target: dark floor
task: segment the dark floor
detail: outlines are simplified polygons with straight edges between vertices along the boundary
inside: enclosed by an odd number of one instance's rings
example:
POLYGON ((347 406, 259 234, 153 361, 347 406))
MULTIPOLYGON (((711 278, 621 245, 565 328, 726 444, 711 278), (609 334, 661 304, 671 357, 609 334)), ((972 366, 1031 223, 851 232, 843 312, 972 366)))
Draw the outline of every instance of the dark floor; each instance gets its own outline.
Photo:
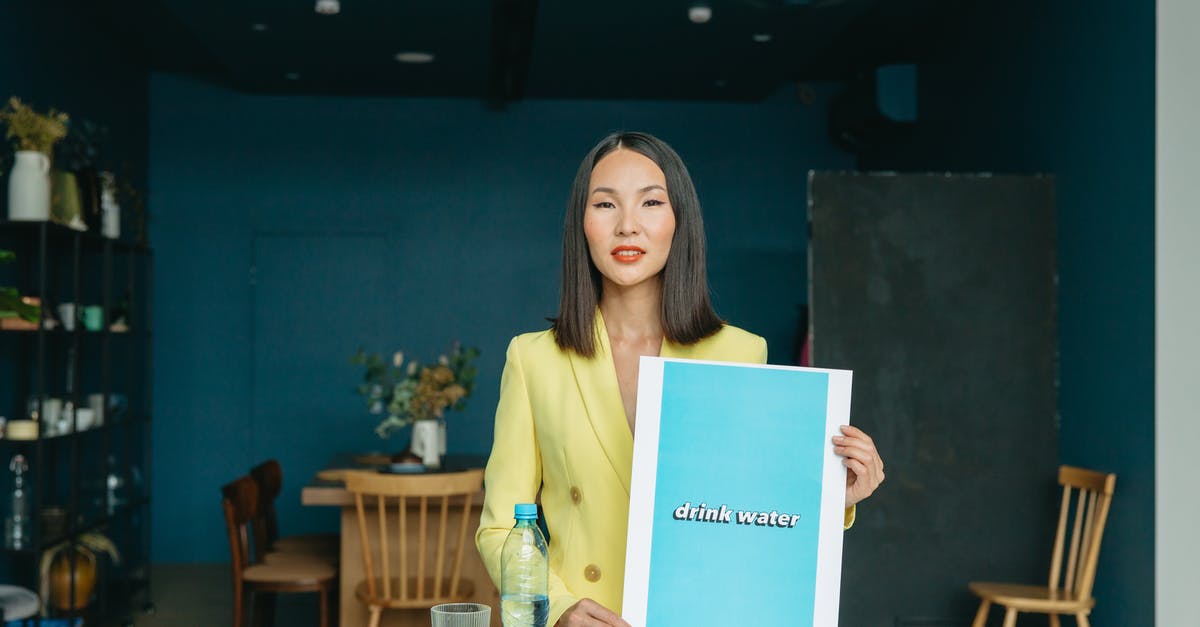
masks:
MULTIPOLYGON (((232 591, 231 574, 228 564, 159 564, 152 567, 151 580, 152 599, 156 611, 151 615, 140 614, 134 618, 136 627, 199 627, 230 625, 232 621, 232 591)), ((301 627, 319 625, 316 594, 279 595, 274 626, 301 627)))

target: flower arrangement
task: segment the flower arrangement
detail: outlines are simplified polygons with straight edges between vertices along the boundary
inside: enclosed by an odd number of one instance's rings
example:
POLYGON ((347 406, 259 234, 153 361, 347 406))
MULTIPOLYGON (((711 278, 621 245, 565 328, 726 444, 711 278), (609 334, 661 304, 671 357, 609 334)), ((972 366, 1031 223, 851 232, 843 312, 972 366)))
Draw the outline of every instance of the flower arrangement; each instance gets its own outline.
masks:
POLYGON ((15 140, 15 148, 19 151, 38 151, 49 156, 55 143, 67 135, 68 115, 51 109, 47 114, 39 114, 14 96, 10 98, 5 109, 0 110, 0 118, 7 126, 6 138, 15 140))
POLYGON ((389 362, 377 354, 366 354, 361 348, 351 359, 351 363, 365 367, 363 382, 356 390, 366 401, 368 412, 374 415, 385 415, 374 429, 379 437, 386 438, 394 431, 420 420, 442 419, 447 410, 461 410, 472 391, 477 370, 473 363, 480 353, 476 347, 463 347, 456 342, 449 353, 440 356, 435 363, 424 364, 416 360, 405 361, 403 352, 395 352, 389 362))
POLYGON ((76 119, 68 123, 66 136, 56 143, 53 148, 53 159, 56 167, 64 171, 77 172, 98 168, 102 146, 108 138, 109 131, 107 127, 88 120, 76 119))

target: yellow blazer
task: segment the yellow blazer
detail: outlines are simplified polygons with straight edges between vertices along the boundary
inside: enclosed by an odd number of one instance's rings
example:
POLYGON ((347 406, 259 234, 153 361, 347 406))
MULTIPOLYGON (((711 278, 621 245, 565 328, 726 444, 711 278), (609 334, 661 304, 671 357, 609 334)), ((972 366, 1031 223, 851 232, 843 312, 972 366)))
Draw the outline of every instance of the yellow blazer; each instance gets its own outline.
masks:
MULTIPOLYGON (((582 598, 590 598, 620 614, 621 610, 632 461, 633 438, 625 415, 608 338, 600 312, 596 315, 598 347, 594 358, 584 358, 571 351, 560 351, 550 330, 516 336, 509 344, 496 414, 494 443, 485 474, 485 497, 476 543, 492 580, 500 586, 500 551, 513 522, 513 504, 541 501, 549 534, 549 625, 554 625, 566 609, 582 598)), ((764 338, 727 325, 714 335, 688 347, 664 341, 661 357, 756 363, 765 363, 768 349, 764 338)))

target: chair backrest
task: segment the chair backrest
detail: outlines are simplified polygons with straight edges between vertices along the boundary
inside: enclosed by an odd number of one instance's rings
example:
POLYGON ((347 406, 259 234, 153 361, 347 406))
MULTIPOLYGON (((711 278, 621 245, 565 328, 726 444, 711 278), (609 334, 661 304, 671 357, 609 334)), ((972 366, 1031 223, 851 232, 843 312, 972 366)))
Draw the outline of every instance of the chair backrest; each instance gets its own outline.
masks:
POLYGON ((1058 481, 1063 487, 1063 492, 1051 564, 1049 586, 1051 590, 1060 589, 1073 593, 1077 599, 1083 600, 1091 598, 1102 537, 1115 485, 1116 475, 1068 466, 1060 466, 1058 481), (1065 568, 1063 567, 1064 547, 1067 554, 1065 568))
POLYGON ((269 550, 279 538, 279 532, 278 521, 274 504, 276 499, 282 491, 282 468, 278 461, 271 459, 256 466, 250 470, 250 476, 258 486, 258 513, 252 526, 256 548, 263 553, 269 550))
POLYGON ((458 600, 464 551, 475 548, 467 539, 473 497, 482 489, 483 470, 472 470, 462 472, 421 475, 393 475, 362 471, 347 472, 345 476, 346 487, 355 497, 368 593, 370 597, 386 601, 391 607, 424 607, 458 600), (458 511, 458 526, 448 573, 446 559, 449 514, 458 511), (431 526, 429 522, 431 508, 438 518, 431 526), (415 535, 413 531, 413 517, 416 521, 415 535))
POLYGON ((235 585, 240 585, 242 578, 242 572, 251 562, 248 528, 257 514, 259 497, 257 484, 248 476, 244 476, 220 488, 222 495, 222 504, 231 552, 231 563, 235 585))

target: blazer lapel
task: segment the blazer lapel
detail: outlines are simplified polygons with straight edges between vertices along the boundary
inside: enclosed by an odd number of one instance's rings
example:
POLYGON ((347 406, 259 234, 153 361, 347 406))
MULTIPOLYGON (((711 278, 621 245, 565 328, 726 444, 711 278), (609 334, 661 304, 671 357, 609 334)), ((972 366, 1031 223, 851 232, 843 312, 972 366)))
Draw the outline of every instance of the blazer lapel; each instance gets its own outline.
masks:
POLYGON ((630 492, 633 439, 623 407, 608 336, 601 314, 597 309, 595 317, 597 347, 595 356, 589 359, 569 350, 570 361, 579 391, 591 426, 608 459, 627 494, 630 492))

